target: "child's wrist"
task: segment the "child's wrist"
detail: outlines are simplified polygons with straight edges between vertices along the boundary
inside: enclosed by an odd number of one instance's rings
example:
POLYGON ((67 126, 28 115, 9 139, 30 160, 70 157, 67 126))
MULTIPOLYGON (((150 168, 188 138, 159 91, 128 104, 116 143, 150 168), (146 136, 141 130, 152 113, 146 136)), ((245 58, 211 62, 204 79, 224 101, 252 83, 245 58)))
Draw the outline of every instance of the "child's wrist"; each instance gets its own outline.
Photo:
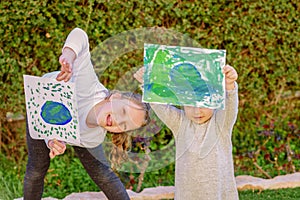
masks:
POLYGON ((70 48, 69 47, 65 47, 63 50, 63 55, 68 58, 72 61, 74 61, 76 57, 76 53, 70 48))
POLYGON ((235 89, 235 85, 233 81, 232 83, 228 84, 226 84, 226 87, 225 87, 227 91, 234 90, 235 89))

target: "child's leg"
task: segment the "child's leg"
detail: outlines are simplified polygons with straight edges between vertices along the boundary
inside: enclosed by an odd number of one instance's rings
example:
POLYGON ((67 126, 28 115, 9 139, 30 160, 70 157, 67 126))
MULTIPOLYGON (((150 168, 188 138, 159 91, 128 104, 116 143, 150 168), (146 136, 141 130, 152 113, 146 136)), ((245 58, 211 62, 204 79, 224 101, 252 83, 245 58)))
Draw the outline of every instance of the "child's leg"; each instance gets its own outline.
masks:
POLYGON ((87 149, 74 146, 75 151, 89 175, 92 179, 104 193, 108 199, 113 200, 129 200, 129 197, 123 184, 110 167, 106 159, 101 144, 97 147, 92 149, 87 149))
POLYGON ((26 125, 26 136, 28 152, 28 160, 26 168, 26 171, 24 179, 24 189, 23 187, 24 195, 24 200, 30 200, 41 199, 42 197, 43 190, 44 184, 44 178, 49 167, 50 161, 49 154, 49 150, 44 141, 45 140, 36 140, 32 139, 29 133, 28 129, 28 125, 26 125))

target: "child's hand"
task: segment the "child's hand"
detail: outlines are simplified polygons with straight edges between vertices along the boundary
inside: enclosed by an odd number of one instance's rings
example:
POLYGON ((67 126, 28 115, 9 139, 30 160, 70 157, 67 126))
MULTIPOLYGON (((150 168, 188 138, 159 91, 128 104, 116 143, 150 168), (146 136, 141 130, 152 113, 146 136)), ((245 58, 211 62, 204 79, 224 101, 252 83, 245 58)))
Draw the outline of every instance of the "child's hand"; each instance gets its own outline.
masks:
POLYGON ((145 70, 145 69, 146 68, 142 67, 133 75, 136 80, 140 83, 143 84, 144 80, 143 82, 143 77, 145 70))
POLYGON ((234 82, 237 80, 238 76, 237 72, 236 71, 232 66, 228 65, 227 65, 223 68, 223 72, 225 76, 226 90, 231 90, 235 88, 234 82))
POLYGON ((65 152, 66 148, 66 144, 64 142, 56 140, 56 139, 52 140, 49 140, 48 145, 50 147, 50 151, 49 155, 51 159, 58 155, 63 154, 65 152))
POLYGON ((69 81, 72 75, 72 71, 73 63, 76 57, 76 56, 75 52, 71 49, 67 47, 63 50, 63 52, 59 59, 59 63, 61 64, 61 72, 57 75, 56 80, 60 81, 64 80, 65 82, 69 81))

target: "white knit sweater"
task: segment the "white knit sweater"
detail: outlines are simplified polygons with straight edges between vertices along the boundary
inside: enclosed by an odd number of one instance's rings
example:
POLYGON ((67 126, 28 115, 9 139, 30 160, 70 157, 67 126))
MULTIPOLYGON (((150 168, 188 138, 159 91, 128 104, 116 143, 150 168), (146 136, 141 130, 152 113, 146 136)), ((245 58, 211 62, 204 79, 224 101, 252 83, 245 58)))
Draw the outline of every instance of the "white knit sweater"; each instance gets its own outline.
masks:
MULTIPOLYGON (((89 128, 86 123, 86 119, 89 112, 92 108, 95 105, 99 102, 104 100, 108 93, 108 91, 99 81, 99 79, 96 74, 93 67, 90 56, 88 36, 81 28, 76 28, 71 31, 66 40, 63 48, 68 47, 72 49, 76 54, 76 58, 73 65, 72 76, 70 81, 75 83, 75 89, 77 101, 79 119, 80 135, 80 147, 92 148, 97 146, 103 142, 105 138, 107 131, 103 128, 99 126, 94 128, 89 128)), ((43 77, 51 78, 55 79, 60 71, 56 71, 49 73, 45 74, 43 77)))
POLYGON ((226 106, 225 110, 216 110, 210 120, 203 124, 197 124, 188 119, 185 115, 183 111, 172 106, 155 104, 150 105, 160 119, 171 129, 175 138, 176 145, 175 190, 175 200, 234 200, 238 199, 238 194, 234 174, 234 170, 232 152, 232 141, 231 143, 232 130, 238 114, 238 92, 237 83, 235 89, 227 92, 226 97, 226 106))

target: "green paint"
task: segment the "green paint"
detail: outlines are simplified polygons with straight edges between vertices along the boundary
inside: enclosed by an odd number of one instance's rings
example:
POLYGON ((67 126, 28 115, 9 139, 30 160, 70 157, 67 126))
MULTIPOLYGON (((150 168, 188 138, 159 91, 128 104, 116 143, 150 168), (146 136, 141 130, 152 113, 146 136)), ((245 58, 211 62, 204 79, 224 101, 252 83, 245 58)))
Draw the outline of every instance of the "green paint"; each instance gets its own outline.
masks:
POLYGON ((223 50, 218 50, 200 49, 184 47, 177 47, 149 44, 145 44, 144 59, 144 65, 146 69, 144 76, 144 91, 143 100, 147 102, 166 103, 176 105, 186 105, 223 109, 224 107, 224 96, 225 92, 223 82, 224 76, 222 72, 222 68, 225 64, 225 60, 226 52, 223 50))

